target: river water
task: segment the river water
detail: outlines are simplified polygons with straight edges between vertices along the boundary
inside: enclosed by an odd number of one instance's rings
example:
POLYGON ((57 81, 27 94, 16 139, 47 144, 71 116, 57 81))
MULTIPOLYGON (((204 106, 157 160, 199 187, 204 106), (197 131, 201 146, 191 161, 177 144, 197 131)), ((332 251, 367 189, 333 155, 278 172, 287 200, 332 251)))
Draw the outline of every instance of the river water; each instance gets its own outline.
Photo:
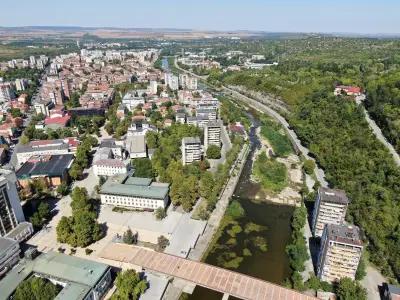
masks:
MULTIPOLYGON (((234 253, 238 257, 242 257, 243 259, 237 268, 233 267, 229 269, 275 283, 280 284, 290 275, 290 271, 288 258, 285 252, 286 245, 290 242, 291 231, 290 222, 295 207, 280 205, 267 202, 258 202, 254 200, 255 195, 259 192, 260 188, 259 184, 253 183, 250 180, 252 169, 252 158, 256 149, 260 147, 260 142, 255 132, 260 123, 250 114, 253 124, 249 134, 251 145, 251 150, 236 188, 232 200, 237 200, 241 205, 245 212, 245 216, 236 220, 242 228, 246 228, 246 224, 253 223, 265 227, 263 231, 246 233, 244 230, 236 236, 236 245, 228 243, 231 237, 225 229, 223 233, 206 258, 204 262, 218 266, 225 267, 223 263, 227 253, 234 253), (250 241, 257 237, 263 237, 267 242, 267 251, 262 251, 252 245, 250 241), (248 248, 251 252, 250 256, 243 255, 243 249, 248 248)), ((201 287, 197 286, 193 294, 188 297, 192 300, 206 300, 221 299, 223 294, 201 287)), ((235 299, 232 296, 228 299, 235 299)))

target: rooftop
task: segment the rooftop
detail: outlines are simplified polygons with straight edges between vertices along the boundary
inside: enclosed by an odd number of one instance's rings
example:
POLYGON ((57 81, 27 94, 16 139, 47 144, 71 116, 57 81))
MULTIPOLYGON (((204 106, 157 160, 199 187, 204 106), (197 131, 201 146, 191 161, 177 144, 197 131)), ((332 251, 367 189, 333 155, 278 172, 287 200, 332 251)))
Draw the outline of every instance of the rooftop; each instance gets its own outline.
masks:
POLYGON ((358 227, 354 226, 339 225, 331 224, 327 224, 326 227, 327 232, 329 241, 333 241, 341 243, 349 244, 358 246, 362 246, 362 242, 360 238, 359 229, 358 227))
POLYGON ((21 179, 25 178, 29 178, 33 176, 43 175, 52 176, 61 176, 65 170, 69 168, 72 163, 74 155, 70 154, 66 154, 62 155, 40 156, 32 157, 28 161, 24 163, 21 167, 16 173, 17 178, 21 179))
POLYGON ((185 137, 182 139, 182 143, 185 144, 196 144, 201 143, 200 138, 198 137, 185 137))
POLYGON ((2 257, 3 253, 6 253, 8 249, 12 247, 16 244, 18 244, 18 242, 10 238, 4 237, 0 237, 0 257, 2 257))
POLYGON ((0 300, 7 300, 21 282, 34 273, 41 274, 50 277, 54 277, 63 282, 68 283, 66 291, 63 289, 57 297, 57 299, 73 299, 72 294, 77 299, 83 299, 89 290, 96 285, 99 280, 110 266, 96 262, 50 251, 42 254, 33 260, 23 260, 0 281, 0 300))
POLYGON ((345 192, 345 191, 337 189, 332 189, 321 187, 320 189, 319 187, 319 192, 321 199, 321 201, 326 202, 341 204, 347 205, 350 201, 347 196, 345 192))
POLYGON ((138 135, 136 136, 128 136, 126 142, 129 153, 141 153, 146 151, 145 135, 138 135))
POLYGON ((152 184, 152 180, 147 178, 138 178, 126 176, 125 177, 119 176, 108 178, 108 180, 103 184, 100 194, 106 194, 139 197, 157 199, 163 200, 168 194, 169 190, 168 186, 164 186, 156 184, 152 184))

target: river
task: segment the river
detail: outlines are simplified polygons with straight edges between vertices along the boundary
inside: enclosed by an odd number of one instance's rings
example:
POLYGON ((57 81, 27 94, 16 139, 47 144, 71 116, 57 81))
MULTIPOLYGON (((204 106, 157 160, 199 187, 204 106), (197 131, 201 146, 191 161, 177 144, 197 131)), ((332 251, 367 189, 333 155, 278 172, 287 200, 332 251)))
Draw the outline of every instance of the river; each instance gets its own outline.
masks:
MULTIPOLYGON (((246 162, 237 186, 234 193, 233 200, 237 200, 241 205, 245 212, 245 216, 236 220, 239 224, 241 228, 246 228, 246 224, 253 223, 267 228, 259 232, 254 232, 246 233, 245 229, 236 236, 236 244, 233 245, 228 242, 231 237, 225 230, 204 261, 210 264, 224 267, 222 258, 226 257, 227 253, 234 253, 238 257, 244 257, 238 268, 230 268, 233 270, 252 276, 275 283, 280 284, 290 275, 290 271, 288 258, 285 252, 285 247, 290 241, 291 231, 290 222, 294 208, 290 206, 278 205, 266 202, 257 202, 253 200, 260 188, 259 185, 250 181, 250 177, 252 170, 252 157, 256 149, 260 146, 260 142, 255 132, 260 123, 251 115, 249 115, 253 122, 253 126, 250 130, 251 151, 246 162), (248 243, 258 236, 264 237, 267 242, 267 252, 261 251, 248 243), (242 251, 246 248, 251 251, 251 256, 244 256, 242 251)), ((208 289, 197 286, 193 294, 188 297, 192 300, 205 300, 222 299, 222 294, 208 289)), ((231 297, 228 299, 235 299, 231 297)))

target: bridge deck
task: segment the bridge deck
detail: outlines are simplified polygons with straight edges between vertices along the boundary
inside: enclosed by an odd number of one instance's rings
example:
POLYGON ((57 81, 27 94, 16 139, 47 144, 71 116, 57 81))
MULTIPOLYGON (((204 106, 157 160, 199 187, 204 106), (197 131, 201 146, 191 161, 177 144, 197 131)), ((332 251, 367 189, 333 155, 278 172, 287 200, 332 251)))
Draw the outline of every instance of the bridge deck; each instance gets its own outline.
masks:
POLYGON ((176 277, 189 281, 201 286, 234 296, 238 298, 253 300, 285 300, 294 299, 303 300, 316 298, 304 295, 295 291, 249 276, 199 262, 193 261, 167 254, 156 252, 133 246, 122 244, 110 243, 102 252, 100 256, 106 259, 115 260, 126 263, 130 263, 144 268, 176 277))

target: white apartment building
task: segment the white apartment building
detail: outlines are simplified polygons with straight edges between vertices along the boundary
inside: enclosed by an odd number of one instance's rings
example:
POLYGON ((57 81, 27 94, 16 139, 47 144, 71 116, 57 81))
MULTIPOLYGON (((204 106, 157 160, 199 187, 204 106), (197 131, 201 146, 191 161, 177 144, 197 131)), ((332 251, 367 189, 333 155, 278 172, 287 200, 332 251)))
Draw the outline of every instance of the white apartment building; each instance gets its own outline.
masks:
POLYGON ((9 82, 5 83, 0 83, 0 102, 7 102, 12 100, 14 96, 13 89, 11 83, 7 83, 9 82))
POLYGON ((165 84, 172 90, 178 90, 179 88, 179 78, 171 73, 165 73, 164 80, 165 78, 165 84))
POLYGON ((205 127, 204 128, 204 145, 205 149, 207 149, 209 145, 215 145, 219 147, 221 146, 221 137, 222 123, 219 119, 215 121, 209 121, 205 127))
POLYGON ((175 117, 175 120, 177 123, 184 124, 186 123, 186 114, 184 113, 177 113, 175 117))
POLYGON ((27 80, 23 79, 16 79, 15 82, 16 90, 18 91, 22 91, 26 89, 27 85, 27 80))
POLYGON ((327 224, 324 229, 321 241, 321 247, 318 259, 317 271, 317 275, 320 280, 329 282, 331 283, 339 281, 342 277, 348 277, 354 280, 363 249, 362 242, 359 235, 359 229, 354 226, 327 224))
POLYGON ((8 237, 20 241, 24 240, 34 232, 31 223, 25 222, 25 218, 23 213, 19 196, 16 187, 17 180, 14 172, 0 168, 0 237, 8 237))
POLYGON ((216 120, 217 118, 217 110, 215 109, 205 108, 201 109, 201 108, 196 110, 196 117, 201 117, 206 118, 211 121, 216 120))
POLYGON ((193 90, 197 90, 198 85, 197 78, 195 77, 193 77, 187 74, 179 74, 179 80, 180 86, 184 89, 193 90))
POLYGON ((96 176, 108 176, 106 177, 113 176, 119 174, 126 174, 128 171, 128 164, 120 160, 116 159, 102 159, 95 161, 93 164, 93 171, 96 176))
POLYGON ((108 179, 103 185, 100 192, 101 203, 109 205, 126 207, 147 210, 154 210, 160 207, 164 208, 167 206, 169 197, 168 195, 169 189, 169 184, 152 182, 152 179, 126 176, 116 176, 108 179))
POLYGON ((312 228, 314 236, 320 237, 323 232, 325 224, 334 224, 338 225, 343 224, 349 202, 349 200, 343 190, 325 188, 321 187, 318 191, 317 197, 314 206, 312 225, 312 228))
POLYGON ((154 95, 157 94, 157 90, 158 86, 157 81, 152 80, 151 82, 150 80, 149 89, 149 93, 154 95))
POLYGON ((145 103, 145 98, 140 95, 139 95, 138 91, 130 91, 123 97, 122 101, 122 105, 128 109, 129 111, 133 111, 135 109, 140 105, 144 105, 145 103))
POLYGON ((183 165, 189 164, 195 161, 200 161, 201 159, 202 151, 201 146, 201 142, 199 137, 186 137, 182 139, 181 149, 182 157, 182 161, 183 165))

